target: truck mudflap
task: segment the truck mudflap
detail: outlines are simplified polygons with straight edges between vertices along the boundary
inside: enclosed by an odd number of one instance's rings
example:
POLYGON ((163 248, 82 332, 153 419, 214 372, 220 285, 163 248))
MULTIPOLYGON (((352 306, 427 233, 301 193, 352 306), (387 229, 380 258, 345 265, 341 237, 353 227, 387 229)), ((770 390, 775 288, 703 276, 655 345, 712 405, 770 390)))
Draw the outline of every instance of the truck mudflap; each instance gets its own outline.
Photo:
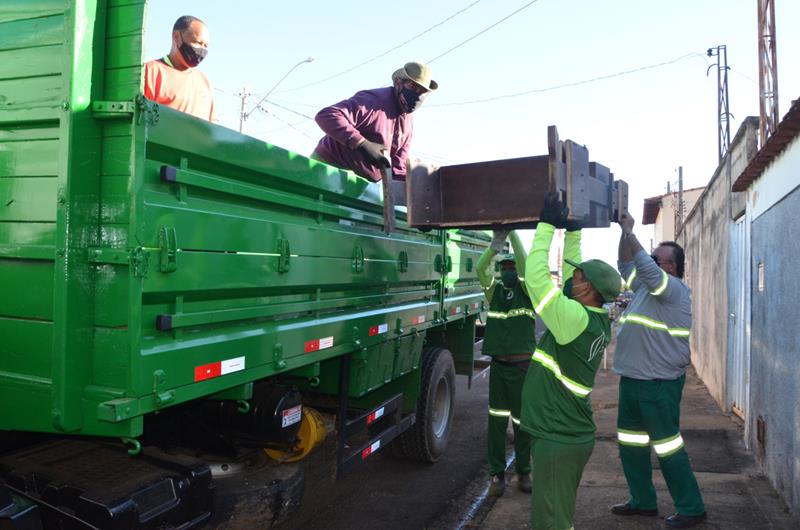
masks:
POLYGON ((179 455, 168 455, 153 449, 146 449, 136 457, 129 456, 123 446, 72 439, 46 443, 0 457, 0 477, 7 484, 0 493, 0 515, 0 526, 7 522, 12 529, 52 528, 101 529, 199 528, 211 517, 215 495, 211 471, 208 465, 200 460, 179 455))

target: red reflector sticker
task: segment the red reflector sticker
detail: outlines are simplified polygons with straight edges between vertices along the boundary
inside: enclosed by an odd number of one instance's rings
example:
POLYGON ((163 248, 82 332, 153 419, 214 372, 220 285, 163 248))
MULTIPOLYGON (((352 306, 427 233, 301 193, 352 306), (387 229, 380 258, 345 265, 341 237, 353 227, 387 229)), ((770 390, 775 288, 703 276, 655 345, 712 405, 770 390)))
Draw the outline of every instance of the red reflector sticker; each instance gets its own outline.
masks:
POLYGON ((385 411, 385 407, 382 407, 368 415, 367 419, 367 423, 368 425, 372 423, 383 416, 385 411))
POLYGON ((245 369, 245 356, 215 362, 195 367, 194 372, 194 381, 196 382, 217 377, 235 372, 240 371, 245 369))
POLYGON ((419 315, 419 316, 412 318, 412 324, 420 324, 424 322, 425 322, 426 319, 425 315, 419 315))
POLYGON ((334 336, 326 337, 325 338, 308 341, 304 343, 304 349, 305 353, 309 353, 329 348, 333 346, 334 342, 334 336))
POLYGON ((456 306, 456 307, 451 308, 450 313, 451 315, 460 314, 462 310, 460 306, 456 306))
POLYGON ((365 459, 380 448, 380 440, 378 440, 363 450, 361 454, 363 460, 364 459, 365 459))
POLYGON ((370 327, 369 332, 369 336, 374 336, 380 334, 386 333, 388 330, 388 325, 387 323, 383 323, 378 326, 374 326, 370 327))

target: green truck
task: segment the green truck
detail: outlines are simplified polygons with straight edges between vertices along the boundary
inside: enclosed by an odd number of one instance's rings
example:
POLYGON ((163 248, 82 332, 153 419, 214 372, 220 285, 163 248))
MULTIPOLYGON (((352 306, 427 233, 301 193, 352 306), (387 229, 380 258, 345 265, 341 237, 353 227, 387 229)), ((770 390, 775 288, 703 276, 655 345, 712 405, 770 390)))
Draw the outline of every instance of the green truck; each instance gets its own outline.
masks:
POLYGON ((313 407, 335 416, 337 474, 389 445, 395 452, 434 463, 444 452, 452 421, 455 374, 472 374, 476 317, 485 309, 474 266, 490 238, 481 231, 410 228, 403 210, 396 210, 396 231, 385 233, 380 188, 353 174, 155 104, 142 98, 144 0, 11 0, 0 6, 0 528, 190 528, 228 523, 245 512, 279 520, 295 509, 302 494, 302 466, 267 459, 264 447, 291 456, 298 448, 304 407, 313 407))

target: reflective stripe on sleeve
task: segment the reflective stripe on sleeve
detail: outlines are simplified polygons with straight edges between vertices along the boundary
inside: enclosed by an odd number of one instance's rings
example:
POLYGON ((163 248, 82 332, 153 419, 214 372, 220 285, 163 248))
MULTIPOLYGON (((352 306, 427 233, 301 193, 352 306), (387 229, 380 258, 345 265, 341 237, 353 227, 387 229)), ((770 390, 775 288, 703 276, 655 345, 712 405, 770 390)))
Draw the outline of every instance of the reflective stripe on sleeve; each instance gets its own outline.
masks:
POLYGON ((579 397, 587 397, 592 390, 592 388, 584 386, 562 374, 560 367, 553 357, 538 348, 533 355, 532 359, 540 364, 553 373, 556 378, 572 393, 579 397))
POLYGON ((506 418, 511 416, 511 414, 510 410, 495 409, 490 407, 489 408, 489 413, 491 416, 502 417, 506 417, 506 418))
POLYGON ((635 280, 636 276, 636 268, 634 267, 631 273, 627 279, 625 281, 626 285, 628 289, 631 289, 633 281, 635 280))
POLYGON ((620 324, 632 323, 644 326, 653 329, 666 332, 672 336, 682 338, 688 338, 690 335, 690 329, 686 328, 671 328, 666 325, 666 323, 654 320, 639 314, 632 313, 621 316, 619 320, 620 324))
POLYGON ((512 422, 517 425, 520 425, 520 420, 516 418, 512 415, 511 418, 512 422))
POLYGON ((618 443, 622 445, 646 447, 650 444, 650 438, 647 432, 618 429, 617 433, 618 437, 618 443))
POLYGON ((659 286, 653 291, 651 291, 651 295, 657 296, 661 294, 666 290, 668 283, 668 276, 665 271, 661 270, 662 276, 662 280, 659 286))
POLYGON ((663 458, 671 455, 678 451, 685 446, 681 434, 679 433, 671 437, 665 439, 652 442, 652 445, 658 457, 663 458))
POLYGON ((557 287, 553 286, 553 288, 547 293, 534 310, 537 314, 541 314, 541 313, 547 306, 550 302, 561 290, 557 287))

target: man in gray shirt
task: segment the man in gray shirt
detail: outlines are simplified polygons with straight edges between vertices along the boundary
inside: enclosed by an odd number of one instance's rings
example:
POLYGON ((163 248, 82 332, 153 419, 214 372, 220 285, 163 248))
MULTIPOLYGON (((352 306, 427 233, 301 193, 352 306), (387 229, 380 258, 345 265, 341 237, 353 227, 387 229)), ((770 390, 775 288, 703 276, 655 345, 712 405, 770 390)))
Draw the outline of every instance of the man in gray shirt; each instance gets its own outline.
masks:
POLYGON ((634 292, 634 297, 620 319, 613 368, 621 377, 619 386, 618 437, 620 456, 630 493, 629 501, 612 506, 613 514, 656 516, 658 512, 650 456, 651 445, 659 458, 661 469, 677 511, 664 521, 670 527, 687 528, 702 522, 706 516, 704 504, 679 429, 680 404, 686 369, 690 363, 691 291, 683 281, 684 263, 683 249, 675 242, 662 242, 651 257, 646 253, 632 232, 634 221, 630 215, 623 215, 620 221, 622 232, 619 245, 619 270, 628 288, 634 292))

